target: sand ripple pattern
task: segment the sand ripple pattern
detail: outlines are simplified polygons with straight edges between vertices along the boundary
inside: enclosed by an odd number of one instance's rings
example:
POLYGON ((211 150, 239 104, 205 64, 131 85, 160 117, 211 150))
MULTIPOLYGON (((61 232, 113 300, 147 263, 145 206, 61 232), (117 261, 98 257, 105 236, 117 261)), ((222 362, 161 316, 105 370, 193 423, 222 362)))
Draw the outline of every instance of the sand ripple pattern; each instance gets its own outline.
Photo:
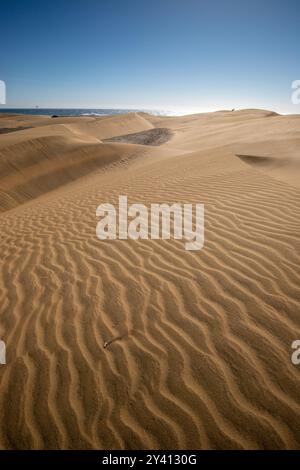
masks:
MULTIPOLYGON (((291 364, 291 342, 300 338, 300 190, 240 161, 227 145, 219 149, 199 150, 165 159, 162 145, 161 156, 124 166, 112 166, 34 200, 2 213, 0 220, 0 337, 7 342, 7 365, 0 368, 0 447, 6 449, 139 449, 246 449, 295 449, 300 447, 300 370, 291 364), (131 202, 204 202, 206 210, 205 247, 201 252, 186 252, 181 241, 120 241, 100 242, 95 235, 95 208, 102 202, 117 203, 118 194, 126 194, 131 202)), ((168 145, 178 146, 173 120, 170 125, 176 137, 168 145)), ((182 133, 187 125, 184 117, 182 133)))

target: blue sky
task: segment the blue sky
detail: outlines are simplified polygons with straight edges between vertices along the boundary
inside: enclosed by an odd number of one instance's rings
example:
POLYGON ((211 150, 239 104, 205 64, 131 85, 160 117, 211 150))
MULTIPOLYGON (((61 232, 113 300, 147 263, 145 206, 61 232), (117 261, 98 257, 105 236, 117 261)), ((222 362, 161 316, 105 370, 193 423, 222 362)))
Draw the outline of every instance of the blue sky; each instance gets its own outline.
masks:
POLYGON ((11 0, 0 4, 0 19, 0 79, 5 80, 7 89, 7 107, 122 107, 162 108, 174 110, 203 111, 227 108, 261 107, 284 112, 300 113, 300 107, 291 103, 291 82, 300 78, 300 0, 209 0, 84 0, 23 1, 11 0))

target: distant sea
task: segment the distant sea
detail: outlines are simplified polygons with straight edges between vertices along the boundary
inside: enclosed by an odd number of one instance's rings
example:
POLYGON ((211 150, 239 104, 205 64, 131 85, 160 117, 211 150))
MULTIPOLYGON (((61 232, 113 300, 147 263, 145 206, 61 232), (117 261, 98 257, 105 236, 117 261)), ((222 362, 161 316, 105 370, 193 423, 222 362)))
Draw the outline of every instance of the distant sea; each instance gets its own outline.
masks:
POLYGON ((102 116, 122 114, 132 112, 146 112, 154 115, 163 116, 176 116, 182 113, 178 113, 165 110, 156 110, 134 109, 94 109, 90 108, 84 109, 74 109, 52 108, 29 108, 23 109, 9 108, 11 109, 0 108, 0 113, 11 113, 24 114, 37 115, 76 116, 102 116))

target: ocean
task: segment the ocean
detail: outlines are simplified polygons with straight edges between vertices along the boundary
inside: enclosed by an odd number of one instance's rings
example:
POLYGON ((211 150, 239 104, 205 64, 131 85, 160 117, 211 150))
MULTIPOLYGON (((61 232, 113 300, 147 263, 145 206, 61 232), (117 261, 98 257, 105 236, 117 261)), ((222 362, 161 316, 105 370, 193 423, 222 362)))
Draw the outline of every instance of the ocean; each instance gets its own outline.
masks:
POLYGON ((0 113, 11 113, 24 114, 37 115, 76 116, 103 116, 121 114, 132 112, 146 112, 154 115, 163 116, 174 116, 183 114, 165 110, 133 109, 111 109, 85 108, 87 109, 72 108, 68 109, 64 108, 28 108, 24 109, 20 108, 19 109, 15 108, 0 108, 0 113))

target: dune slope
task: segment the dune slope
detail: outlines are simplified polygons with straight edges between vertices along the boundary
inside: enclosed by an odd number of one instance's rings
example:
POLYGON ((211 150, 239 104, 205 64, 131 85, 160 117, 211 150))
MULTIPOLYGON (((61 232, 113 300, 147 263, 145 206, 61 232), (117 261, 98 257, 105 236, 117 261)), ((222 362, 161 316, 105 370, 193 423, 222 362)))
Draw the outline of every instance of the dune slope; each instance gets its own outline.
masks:
MULTIPOLYGON (((300 337, 300 222, 299 151, 300 116, 281 116, 260 109, 169 118, 149 116, 143 113, 104 118, 26 119, 27 129, 0 135, 0 338, 7 343, 7 364, 0 367, 0 448, 5 449, 138 449, 295 449, 300 447, 300 368, 291 364, 292 342, 300 337), (127 195, 129 202, 149 204, 155 202, 205 203, 205 245, 201 251, 187 252, 180 240, 127 240, 101 241, 96 238, 96 207, 103 202, 117 204, 119 194, 127 195), (157 129, 169 129, 169 140, 155 146, 129 143, 122 136, 157 129)), ((4 124, 9 128, 24 124, 22 117, 8 116, 4 124)))

